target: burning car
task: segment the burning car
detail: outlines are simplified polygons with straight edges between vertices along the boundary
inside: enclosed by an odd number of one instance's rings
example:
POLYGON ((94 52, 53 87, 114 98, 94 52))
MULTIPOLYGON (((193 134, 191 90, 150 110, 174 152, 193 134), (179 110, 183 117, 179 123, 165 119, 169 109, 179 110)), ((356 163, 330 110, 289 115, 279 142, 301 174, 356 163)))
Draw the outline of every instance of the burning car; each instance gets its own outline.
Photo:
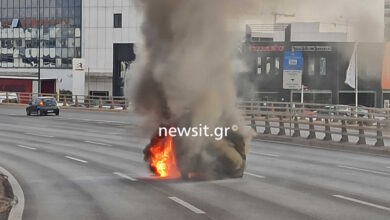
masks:
MULTIPOLYGON (((181 178, 195 180, 206 180, 230 178, 242 178, 245 167, 246 157, 246 145, 244 136, 238 131, 229 130, 226 136, 220 140, 216 140, 212 138, 180 136, 173 137, 166 134, 162 135, 158 131, 152 136, 150 143, 144 148, 144 160, 149 163, 150 170, 159 177, 172 179, 181 178), (190 146, 193 144, 202 146, 201 148, 190 146)), ((173 125, 161 125, 169 130, 173 125)), ((176 123, 180 126, 186 126, 180 123, 176 123)))

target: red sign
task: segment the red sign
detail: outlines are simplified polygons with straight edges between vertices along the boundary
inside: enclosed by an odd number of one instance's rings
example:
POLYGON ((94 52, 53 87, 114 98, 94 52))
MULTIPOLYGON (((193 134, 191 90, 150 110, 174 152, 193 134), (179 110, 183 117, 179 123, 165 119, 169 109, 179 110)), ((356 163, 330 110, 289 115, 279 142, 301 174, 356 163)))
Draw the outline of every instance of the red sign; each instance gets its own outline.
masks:
POLYGON ((262 46, 257 46, 251 45, 250 47, 249 45, 249 50, 253 52, 283 52, 284 50, 284 46, 282 45, 278 45, 262 46))

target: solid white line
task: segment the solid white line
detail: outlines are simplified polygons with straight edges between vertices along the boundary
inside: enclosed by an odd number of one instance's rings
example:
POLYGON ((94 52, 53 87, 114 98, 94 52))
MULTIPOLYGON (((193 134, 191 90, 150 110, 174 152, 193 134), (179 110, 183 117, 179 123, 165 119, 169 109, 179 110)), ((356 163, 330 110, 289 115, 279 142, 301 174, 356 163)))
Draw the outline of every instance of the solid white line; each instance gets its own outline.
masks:
POLYGON ((256 155, 258 155, 272 157, 280 157, 280 155, 273 154, 261 153, 253 151, 248 152, 256 155))
POLYGON ((390 176, 390 173, 383 172, 379 171, 372 170, 359 168, 353 167, 348 166, 338 165, 339 168, 343 168, 357 171, 362 171, 370 173, 383 175, 390 176))
POLYGON ((347 197, 340 195, 333 195, 333 197, 334 197, 346 200, 357 203, 364 205, 373 207, 379 209, 387 211, 390 211, 390 208, 375 204, 371 203, 356 199, 348 197, 347 197))
POLYGON ((114 174, 125 179, 129 180, 134 182, 138 180, 136 179, 131 177, 119 172, 114 172, 114 174))
POLYGON ((22 218, 25 204, 25 200, 23 191, 20 185, 14 176, 4 168, 0 166, 0 172, 7 176, 10 184, 12 188, 14 194, 16 198, 16 204, 14 204, 9 214, 8 220, 21 220, 22 218))
POLYGON ((194 206, 176 197, 168 197, 168 198, 181 205, 187 208, 197 214, 206 214, 205 212, 194 206))
POLYGON ((37 150, 37 148, 25 146, 23 145, 17 145, 18 147, 31 150, 37 150))
POLYGON ((39 134, 30 133, 26 133, 24 134, 34 136, 43 137, 50 138, 54 138, 54 136, 39 134))
POLYGON ((102 143, 90 141, 84 141, 84 143, 87 143, 96 145, 107 146, 111 147, 113 145, 102 143))
POLYGON ((254 177, 260 178, 263 179, 267 177, 263 176, 251 173, 247 172, 244 172, 244 174, 254 177))
POLYGON ((65 156, 65 158, 79 162, 84 163, 88 163, 88 161, 83 160, 73 157, 69 156, 65 156))

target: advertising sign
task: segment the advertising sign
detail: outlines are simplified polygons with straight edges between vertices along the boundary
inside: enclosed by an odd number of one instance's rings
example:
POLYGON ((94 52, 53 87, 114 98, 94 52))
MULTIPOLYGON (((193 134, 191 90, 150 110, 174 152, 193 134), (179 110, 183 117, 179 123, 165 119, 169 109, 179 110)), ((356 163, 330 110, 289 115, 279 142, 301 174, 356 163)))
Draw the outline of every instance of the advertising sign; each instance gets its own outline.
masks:
POLYGON ((296 90, 301 89, 302 83, 303 58, 302 53, 303 52, 284 52, 284 58, 283 69, 284 67, 283 76, 283 89, 294 89, 296 90))

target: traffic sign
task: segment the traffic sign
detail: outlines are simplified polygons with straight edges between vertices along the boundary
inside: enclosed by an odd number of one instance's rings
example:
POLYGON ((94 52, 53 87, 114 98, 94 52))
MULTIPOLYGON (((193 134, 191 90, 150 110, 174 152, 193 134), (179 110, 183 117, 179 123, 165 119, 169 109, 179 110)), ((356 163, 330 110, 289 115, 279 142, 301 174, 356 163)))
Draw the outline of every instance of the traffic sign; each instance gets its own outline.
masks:
POLYGON ((302 53, 301 51, 297 52, 284 52, 283 79, 283 89, 301 89, 302 83, 303 58, 302 53))

